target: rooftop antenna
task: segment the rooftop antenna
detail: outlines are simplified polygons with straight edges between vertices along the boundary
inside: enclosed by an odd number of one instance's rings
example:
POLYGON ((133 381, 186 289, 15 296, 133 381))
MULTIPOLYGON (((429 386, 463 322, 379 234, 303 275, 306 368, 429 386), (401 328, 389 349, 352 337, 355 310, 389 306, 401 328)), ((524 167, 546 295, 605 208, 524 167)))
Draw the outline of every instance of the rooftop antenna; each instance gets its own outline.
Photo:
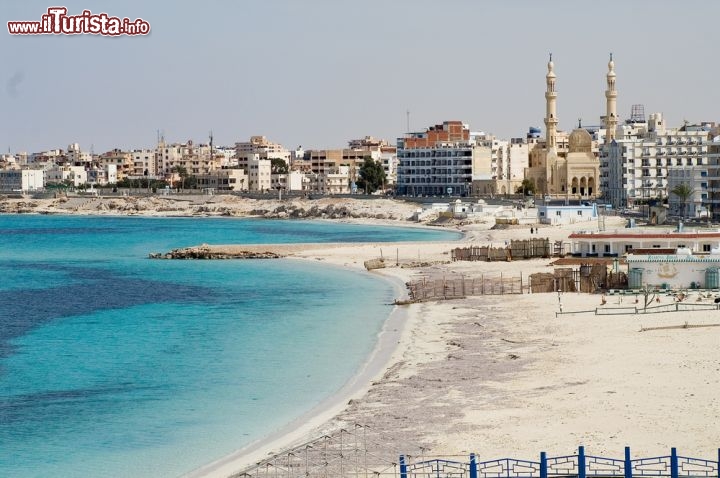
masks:
POLYGON ((211 161, 213 157, 213 134, 212 130, 210 130, 209 135, 210 154, 211 161))
POLYGON ((578 118, 578 129, 581 129, 582 128, 581 119, 582 118, 578 118))
POLYGON ((630 117, 631 122, 645 122, 645 118, 644 105, 642 104, 634 104, 631 108, 631 119, 630 117))

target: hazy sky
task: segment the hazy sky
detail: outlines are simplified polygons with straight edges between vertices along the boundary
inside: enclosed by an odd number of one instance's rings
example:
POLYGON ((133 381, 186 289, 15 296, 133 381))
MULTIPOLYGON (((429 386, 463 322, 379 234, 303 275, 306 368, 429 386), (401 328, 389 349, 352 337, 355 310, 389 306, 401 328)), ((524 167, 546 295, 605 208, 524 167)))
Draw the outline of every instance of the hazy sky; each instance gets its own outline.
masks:
POLYGON ((632 104, 644 104, 646 113, 663 112, 668 126, 679 126, 685 118, 691 122, 720 120, 720 66, 717 61, 720 1, 631 0, 579 1, 525 0, 331 0, 79 1, 51 2, 2 0, 0 112, 0 151, 38 151, 77 142, 97 153, 113 148, 154 147, 158 128, 169 141, 205 141, 212 128, 216 145, 229 145, 261 134, 288 147, 323 148, 344 146, 348 140, 369 135, 394 141, 406 131, 406 110, 410 111, 410 128, 416 131, 451 118, 469 123, 472 130, 490 132, 502 138, 523 136, 530 125, 543 126, 546 63, 552 51, 557 77, 559 127, 571 130, 580 116, 585 124, 597 124, 605 109, 604 89, 609 52, 613 52, 616 65, 619 116, 627 119, 632 104), (39 20, 49 6, 66 5, 70 15, 84 10, 149 21, 152 31, 148 36, 110 38, 94 35, 13 36, 7 32, 6 21, 39 20))

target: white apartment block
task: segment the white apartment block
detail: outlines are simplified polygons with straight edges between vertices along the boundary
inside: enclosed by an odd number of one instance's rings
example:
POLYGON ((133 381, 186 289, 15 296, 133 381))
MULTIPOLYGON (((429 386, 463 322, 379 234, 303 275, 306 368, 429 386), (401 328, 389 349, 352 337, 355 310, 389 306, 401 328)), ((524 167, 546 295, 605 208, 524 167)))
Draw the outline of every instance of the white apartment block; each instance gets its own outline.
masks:
POLYGON ((323 194, 350 194, 350 166, 340 166, 332 171, 326 172, 317 176, 318 182, 318 191, 323 194))
POLYGON ((397 170, 399 162, 397 156, 397 147, 387 146, 382 148, 381 148, 379 161, 382 163, 386 178, 386 184, 389 186, 395 186, 397 179, 397 170))
POLYGON ((708 217, 709 211, 708 203, 709 199, 708 187, 709 183, 708 174, 708 167, 699 166, 672 166, 668 168, 668 206, 670 215, 681 216, 689 218, 695 218, 708 217), (683 198, 673 193, 672 190, 681 185, 686 186, 691 194, 686 198, 683 198))
POLYGON ((473 195, 490 194, 514 194, 515 190, 522 184, 525 170, 529 163, 529 149, 527 141, 522 138, 514 138, 509 141, 496 139, 483 133, 477 133, 474 140, 480 148, 478 152, 480 159, 478 169, 474 171, 472 193, 473 195))
POLYGON ((157 174, 156 151, 148 149, 142 149, 140 150, 134 150, 130 153, 132 160, 132 176, 137 177, 141 177, 143 176, 151 178, 155 178, 157 174))
POLYGON ((307 190, 309 187, 310 179, 303 173, 299 171, 290 171, 285 174, 272 174, 271 179, 271 188, 275 190, 280 189, 286 191, 300 191, 307 190))
POLYGON ((48 166, 45 170, 45 183, 48 184, 52 183, 57 184, 67 181, 71 182, 73 186, 77 187, 83 184, 87 183, 87 173, 84 166, 64 165, 58 165, 54 163, 48 163, 48 166))
POLYGON ((7 169, 5 170, 0 170, 0 191, 11 192, 28 192, 42 190, 44 187, 44 171, 40 169, 7 169))
POLYGON ((666 130, 661 113, 650 114, 649 121, 639 120, 629 121, 617 127, 615 140, 603 146, 600 156, 601 186, 605 200, 618 208, 668 199, 669 190, 668 175, 669 168, 706 168, 712 163, 710 151, 711 135, 711 125, 707 124, 697 126, 686 125, 680 128, 666 130))
POLYGON ((252 192, 265 192, 270 190, 272 186, 271 164, 271 160, 267 159, 261 159, 256 156, 249 160, 247 173, 248 179, 248 190, 252 192))

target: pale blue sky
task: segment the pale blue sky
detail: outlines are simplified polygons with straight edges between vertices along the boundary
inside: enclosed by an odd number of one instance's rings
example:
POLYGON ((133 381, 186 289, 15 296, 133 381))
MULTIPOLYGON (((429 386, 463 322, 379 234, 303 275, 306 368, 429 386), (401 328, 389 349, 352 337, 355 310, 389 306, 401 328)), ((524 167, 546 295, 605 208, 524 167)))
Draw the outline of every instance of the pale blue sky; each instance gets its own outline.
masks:
POLYGON ((585 124, 597 124, 605 108, 605 79, 609 51, 615 54, 620 118, 629 117, 631 104, 644 103, 646 114, 661 110, 669 126, 679 126, 685 118, 692 122, 720 120, 717 51, 720 41, 716 33, 720 12, 719 1, 610 0, 604 1, 474 0, 317 0, 95 1, 46 2, 1 0, 0 56, 3 87, 0 93, 0 150, 33 152, 79 142, 84 149, 153 147, 159 128, 169 141, 205 141, 212 128, 216 144, 232 144, 259 133, 292 149, 300 144, 307 148, 342 147, 350 139, 371 135, 394 141, 406 131, 406 110, 410 110, 411 130, 452 119, 468 122, 473 130, 490 132, 504 138, 523 136, 530 125, 543 126, 545 77, 548 52, 552 51, 556 68, 560 129, 572 129, 580 116, 585 124), (48 7, 60 4, 76 15, 84 9, 149 21, 152 31, 148 37, 52 36, 10 36, 4 23, 10 20, 39 20, 48 7))

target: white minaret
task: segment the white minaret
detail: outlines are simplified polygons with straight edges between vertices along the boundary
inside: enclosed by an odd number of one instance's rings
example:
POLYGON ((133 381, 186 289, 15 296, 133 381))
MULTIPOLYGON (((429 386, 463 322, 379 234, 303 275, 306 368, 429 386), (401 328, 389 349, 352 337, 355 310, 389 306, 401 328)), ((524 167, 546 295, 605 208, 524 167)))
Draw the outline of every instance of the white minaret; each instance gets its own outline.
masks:
POLYGON ((617 93, 615 84, 616 76, 614 69, 614 63, 611 52, 608 65, 607 82, 607 89, 605 93, 606 99, 606 107, 607 107, 605 124, 606 128, 606 142, 609 143, 615 139, 616 135, 617 122, 618 122, 616 106, 617 93))
POLYGON ((548 149, 556 147, 556 138, 558 119, 557 121, 556 104, 556 100, 557 96, 555 86, 556 77, 553 70, 554 66, 552 59, 552 54, 550 54, 550 58, 548 64, 547 63, 548 72, 546 76, 546 84, 547 86, 545 95, 546 101, 546 117, 544 121, 546 128, 546 146, 548 149))

